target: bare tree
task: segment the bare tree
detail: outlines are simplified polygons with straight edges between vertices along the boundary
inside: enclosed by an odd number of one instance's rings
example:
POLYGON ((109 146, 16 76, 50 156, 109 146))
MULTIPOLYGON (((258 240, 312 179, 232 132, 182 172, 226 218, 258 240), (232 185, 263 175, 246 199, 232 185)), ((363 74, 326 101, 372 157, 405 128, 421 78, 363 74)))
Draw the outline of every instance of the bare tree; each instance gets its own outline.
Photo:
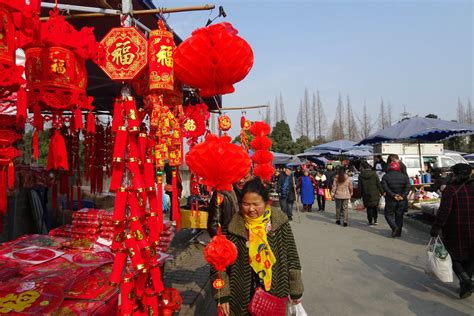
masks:
POLYGON ((266 109, 265 118, 265 122, 270 126, 272 126, 271 109, 270 105, 270 101, 267 102, 268 107, 266 109))
POLYGON ((385 129, 387 126, 387 120, 386 115, 387 115, 383 99, 383 97, 382 96, 381 100, 379 118, 378 120, 379 124, 379 129, 385 129))
POLYGON ((344 137, 339 126, 339 123, 338 118, 335 118, 331 126, 330 137, 332 140, 336 140, 343 139, 344 137))
POLYGON ((387 111, 387 115, 386 126, 387 127, 391 126, 393 122, 392 115, 392 106, 390 102, 389 101, 387 108, 386 113, 387 111))
POLYGON ((457 115, 457 119, 459 123, 465 123, 465 112, 464 107, 460 99, 461 98, 458 98, 457 115))
POLYGON ((281 120, 280 111, 278 100, 277 96, 276 98, 275 96, 275 100, 274 109, 275 107, 274 116, 274 121, 275 125, 281 120))
POLYGON ((345 137, 344 130, 345 129, 344 126, 345 126, 344 121, 344 112, 342 99, 340 94, 339 94, 337 107, 336 110, 336 115, 335 119, 337 122, 337 127, 339 131, 338 130, 337 136, 338 134, 340 138, 337 139, 342 139, 345 137))
POLYGON ((350 101, 349 95, 347 95, 346 112, 347 132, 347 136, 350 140, 354 140, 359 137, 358 136, 358 130, 357 123, 354 117, 354 115, 350 101))
POLYGON ((304 135, 308 137, 310 136, 311 122, 311 116, 309 96, 307 88, 305 88, 304 98, 303 105, 303 110, 304 130, 304 135))
MULTIPOLYGON (((325 130, 326 126, 326 118, 322 104, 320 97, 319 89, 318 91, 317 89, 317 94, 315 115, 316 119, 314 121, 314 125, 315 125, 314 129, 317 130, 317 139, 315 136, 315 140, 322 141, 323 137, 323 131, 325 130)), ((313 103, 314 101, 314 92, 313 94, 313 103)))
POLYGON ((316 97, 313 91, 312 98, 311 114, 313 125, 312 123, 313 140, 317 140, 318 129, 317 128, 317 121, 318 123, 317 112, 316 97))
POLYGON ((357 118, 360 124, 360 130, 359 134, 362 139, 366 138, 371 134, 372 128, 372 122, 370 114, 368 113, 366 104, 364 103, 364 104, 362 119, 357 118))
POLYGON ((282 93, 280 92, 279 100, 280 116, 280 120, 286 121, 286 116, 285 112, 283 99, 282 97, 282 93))
POLYGON ((466 108, 465 115, 466 123, 470 124, 474 124, 474 115, 472 107, 471 101, 472 100, 468 99, 468 103, 466 108))
POLYGON ((305 125, 303 104, 301 100, 300 101, 300 105, 298 111, 296 123, 295 127, 295 131, 297 135, 302 136, 304 135, 305 129, 305 125))

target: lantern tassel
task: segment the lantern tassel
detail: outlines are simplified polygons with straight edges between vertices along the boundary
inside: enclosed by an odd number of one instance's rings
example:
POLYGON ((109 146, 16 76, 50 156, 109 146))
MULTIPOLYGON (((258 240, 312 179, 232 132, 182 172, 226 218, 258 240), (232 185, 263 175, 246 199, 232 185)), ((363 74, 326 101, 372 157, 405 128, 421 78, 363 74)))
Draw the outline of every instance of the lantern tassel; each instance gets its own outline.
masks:
POLYGON ((39 143, 38 130, 35 130, 35 131, 32 138, 33 156, 35 160, 38 160, 39 156, 39 143))
POLYGON ((33 121, 33 125, 36 129, 38 131, 43 131, 43 118, 41 114, 41 110, 39 106, 40 105, 35 105, 33 109, 34 114, 33 121))
POLYGON ((177 171, 173 169, 172 174, 172 204, 172 218, 175 220, 176 224, 176 230, 178 231, 180 230, 181 220, 180 216, 178 192, 177 183, 177 171))
MULTIPOLYGON (((0 170, 0 219, 3 219, 3 215, 7 212, 7 185, 6 187, 7 180, 6 178, 7 176, 5 171, 3 167, 0 170)), ((4 225, 0 226, 0 231, 2 231, 3 226, 4 225)))
POLYGON ((9 189, 13 189, 14 188, 15 174, 15 170, 13 161, 10 161, 9 165, 8 166, 8 187, 9 189))
POLYGON ((49 149, 48 157, 47 170, 63 168, 65 170, 69 170, 68 164, 68 160, 65 141, 59 130, 55 130, 53 137, 51 139, 49 149))
POLYGON ((24 129, 27 116, 27 101, 25 89, 21 88, 20 89, 17 94, 17 106, 16 123, 18 128, 24 129))
POLYGON ((88 114, 87 119, 87 132, 91 134, 95 134, 96 133, 95 122, 95 118, 94 114, 90 111, 88 114))
POLYGON ((77 107, 74 114, 74 127, 75 131, 78 131, 83 129, 83 125, 82 112, 80 108, 78 107, 77 107))

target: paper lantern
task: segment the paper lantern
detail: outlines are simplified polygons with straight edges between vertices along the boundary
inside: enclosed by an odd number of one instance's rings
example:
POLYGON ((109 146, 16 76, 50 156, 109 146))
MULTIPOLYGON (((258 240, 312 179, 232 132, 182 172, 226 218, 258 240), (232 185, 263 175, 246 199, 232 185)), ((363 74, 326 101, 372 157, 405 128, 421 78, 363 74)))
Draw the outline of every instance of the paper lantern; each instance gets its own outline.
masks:
POLYGON ((251 146, 254 150, 254 155, 252 156, 252 160, 255 164, 253 172, 255 176, 257 176, 264 180, 270 181, 271 178, 274 172, 274 167, 272 166, 273 154, 269 150, 271 146, 271 141, 267 136, 270 132, 270 127, 266 122, 260 121, 262 122, 254 122, 250 129, 251 134, 254 135, 254 139, 251 143, 251 146))
POLYGON ((234 84, 244 79, 253 65, 253 53, 249 44, 243 39, 237 35, 238 31, 229 23, 220 23, 195 30, 190 38, 187 39, 179 45, 175 52, 175 76, 185 84, 200 89, 201 96, 207 97, 219 94, 225 94, 234 92, 234 84))
POLYGON ((173 66, 174 62, 173 57, 175 46, 173 37, 173 33, 168 31, 165 26, 161 18, 158 23, 158 30, 152 30, 149 34, 149 40, 148 42, 149 52, 149 91, 174 90, 173 66))
POLYGON ((236 260, 237 256, 237 249, 234 243, 228 240, 223 234, 218 234, 213 237, 211 242, 206 246, 204 250, 204 254, 205 260, 213 266, 216 270, 221 272, 225 271, 226 267, 232 264, 236 260))
POLYGON ((219 137, 213 134, 208 134, 205 141, 193 147, 186 155, 186 162, 192 172, 202 178, 202 182, 206 185, 210 186, 218 190, 232 190, 232 184, 240 180, 247 174, 250 169, 250 159, 247 153, 239 146, 230 143, 231 139, 229 136, 225 136, 219 137))

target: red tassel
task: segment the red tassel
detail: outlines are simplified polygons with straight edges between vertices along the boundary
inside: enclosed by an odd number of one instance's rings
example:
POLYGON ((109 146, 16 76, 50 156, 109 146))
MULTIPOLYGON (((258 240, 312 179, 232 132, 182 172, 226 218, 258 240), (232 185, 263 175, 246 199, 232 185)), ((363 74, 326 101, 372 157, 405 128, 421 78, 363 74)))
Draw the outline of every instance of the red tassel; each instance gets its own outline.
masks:
POLYGON ((21 88, 20 89, 17 94, 17 106, 16 123, 17 127, 21 129, 24 129, 27 116, 27 101, 25 89, 21 88))
MULTIPOLYGON (((3 167, 0 167, 0 214, 0 218, 4 217, 3 216, 7 211, 7 185, 6 187, 7 181, 7 176, 6 172, 3 167)), ((3 226, 0 226, 0 231, 3 230, 3 226)))
POLYGON ((48 156, 47 170, 55 169, 59 169, 61 168, 65 170, 69 170, 68 164, 68 160, 65 141, 59 130, 55 130, 53 137, 51 138, 48 156))
POLYGON ((13 161, 11 161, 8 166, 8 187, 9 189, 13 189, 14 188, 15 176, 15 170, 13 161))
POLYGON ((78 107, 77 107, 74 114, 74 127, 75 131, 78 131, 83 129, 83 123, 82 112, 80 108, 78 107))
POLYGON ((95 122, 95 118, 94 114, 90 111, 87 116, 87 132, 91 134, 95 134, 96 133, 95 122))
POLYGON ((122 222, 125 218, 125 211, 127 200, 127 193, 125 188, 122 187, 117 190, 116 195, 114 208, 113 217, 114 224, 122 222))
POLYGON ((34 114, 33 123, 33 127, 38 131, 43 131, 43 118, 41 114, 41 110, 39 106, 40 105, 35 105, 33 109, 34 114))
POLYGON ((125 166, 124 162, 114 162, 113 165, 112 177, 111 178, 110 186, 109 190, 113 192, 117 190, 121 187, 124 173, 125 166))
POLYGON ((135 284, 135 288, 134 286, 135 292, 135 296, 138 298, 142 298, 144 294, 145 290, 145 287, 148 276, 148 274, 142 273, 140 274, 138 274, 135 284))
POLYGON ((115 286, 121 283, 122 277, 123 272, 125 267, 127 258, 127 254, 124 252, 116 252, 112 270, 109 280, 112 286, 115 286))
POLYGON ((117 131, 118 128, 124 125, 124 115, 123 104, 122 100, 118 99, 116 99, 114 104, 113 107, 114 112, 113 115, 112 126, 112 130, 113 132, 117 131))
POLYGON ((127 138, 128 134, 126 128, 124 127, 119 127, 117 130, 114 145, 113 156, 113 160, 119 162, 124 160, 127 144, 127 138))
POLYGON ((39 156, 39 141, 38 130, 35 130, 35 131, 32 138, 33 156, 34 159, 37 160, 38 160, 39 156))
POLYGON ((124 275, 124 279, 121 286, 121 297, 120 314, 123 315, 132 315, 133 311, 134 304, 133 291, 134 285, 133 278, 133 274, 131 273, 127 273, 124 275))
POLYGON ((152 277, 152 281, 154 289, 156 293, 161 293, 164 289, 164 287, 161 274, 160 267, 157 265, 150 270, 150 273, 152 277))
POLYGON ((180 229, 181 222, 180 213, 180 208, 178 195, 177 178, 177 171, 173 169, 172 174, 172 198, 173 200, 171 204, 172 204, 172 217, 174 221, 175 219, 176 225, 176 230, 179 231, 180 229))
POLYGON ((146 159, 144 166, 144 178, 145 186, 147 189, 149 191, 154 189, 154 178, 155 172, 153 160, 149 159, 146 159))

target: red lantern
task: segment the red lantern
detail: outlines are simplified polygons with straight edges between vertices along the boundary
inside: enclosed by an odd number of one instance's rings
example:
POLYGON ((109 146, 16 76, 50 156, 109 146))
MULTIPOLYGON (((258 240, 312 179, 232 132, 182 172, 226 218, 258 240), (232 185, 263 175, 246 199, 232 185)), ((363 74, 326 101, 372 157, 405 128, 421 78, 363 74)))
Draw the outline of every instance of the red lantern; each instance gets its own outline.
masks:
POLYGON ((234 92, 234 84, 244 79, 253 65, 253 53, 251 48, 247 42, 237 35, 237 30, 229 23, 220 23, 195 30, 192 34, 192 36, 179 45, 175 52, 175 74, 177 78, 185 84, 200 89, 201 96, 206 97, 221 94, 225 94, 234 92))
POLYGON ((225 271, 226 267, 232 264, 236 260, 237 256, 237 249, 234 243, 230 241, 223 235, 220 233, 213 237, 211 242, 205 247, 204 252, 204 256, 206 261, 216 268, 216 270, 221 272, 225 271))
POLYGON ((250 159, 247 153, 239 146, 230 143, 231 139, 229 136, 218 137, 212 134, 208 134, 205 141, 193 147, 186 155, 186 162, 192 172, 203 179, 204 184, 215 188, 218 190, 232 190, 232 184, 243 178, 247 174, 250 169, 250 159))
POLYGON ((182 125, 183 132, 183 136, 187 138, 197 140, 197 138, 201 136, 205 133, 206 129, 206 121, 209 119, 210 115, 207 109, 207 105, 203 104, 198 104, 194 106, 187 106, 185 109, 185 113, 182 125))
POLYGON ((251 146, 254 150, 254 155, 252 156, 252 160, 255 164, 254 173, 255 176, 259 176, 261 179, 269 181, 274 173, 274 169, 272 165, 273 155, 269 150, 271 146, 271 140, 267 136, 270 132, 270 126, 264 122, 256 122, 250 127, 250 132, 254 135, 254 139, 251 143, 251 146))
POLYGON ((121 27, 119 28, 113 28, 102 40, 100 44, 103 49, 101 53, 103 55, 99 64, 100 68, 113 80, 121 81, 126 80, 133 80, 140 74, 147 64, 148 52, 147 40, 143 34, 133 27, 121 27))
POLYGON ((174 90, 173 66, 174 62, 173 57, 175 46, 172 32, 167 31, 162 19, 160 19, 158 25, 158 29, 150 31, 148 44, 149 46, 149 54, 150 58, 149 63, 149 91, 174 90))

